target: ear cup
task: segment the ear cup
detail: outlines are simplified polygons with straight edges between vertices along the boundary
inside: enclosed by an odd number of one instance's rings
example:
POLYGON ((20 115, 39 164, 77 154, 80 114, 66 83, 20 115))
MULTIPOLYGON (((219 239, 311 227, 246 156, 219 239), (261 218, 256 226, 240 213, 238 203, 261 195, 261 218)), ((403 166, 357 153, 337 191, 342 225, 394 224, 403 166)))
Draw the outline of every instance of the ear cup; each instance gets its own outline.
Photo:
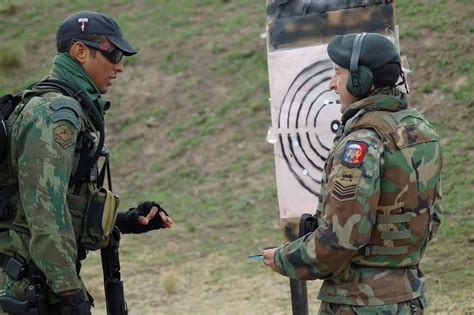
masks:
POLYGON ((373 76, 372 72, 368 67, 364 66, 359 66, 355 72, 351 72, 347 81, 346 88, 350 94, 356 97, 362 97, 368 94, 370 90, 373 83, 373 76))

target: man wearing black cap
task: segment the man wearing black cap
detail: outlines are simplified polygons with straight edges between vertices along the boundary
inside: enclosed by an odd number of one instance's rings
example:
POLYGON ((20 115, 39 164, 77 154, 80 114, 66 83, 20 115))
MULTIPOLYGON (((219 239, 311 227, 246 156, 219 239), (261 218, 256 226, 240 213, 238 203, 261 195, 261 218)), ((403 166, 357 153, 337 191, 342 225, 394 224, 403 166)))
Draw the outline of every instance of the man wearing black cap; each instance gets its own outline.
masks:
POLYGON ((340 96, 342 123, 326 162, 323 176, 321 193, 316 214, 318 225, 315 231, 281 247, 264 251, 264 264, 283 275, 299 280, 325 279, 318 296, 321 301, 320 314, 421 314, 426 306, 425 291, 425 278, 418 266, 428 242, 439 225, 440 177, 442 162, 439 137, 426 119, 415 110, 407 107, 406 95, 396 87, 399 76, 404 80, 398 50, 390 40, 380 34, 364 33, 334 36, 327 47, 329 57, 335 64, 335 72, 328 86, 340 96))
POLYGON ((57 32, 57 53, 53 60, 53 65, 47 80, 24 91, 22 101, 11 115, 7 122, 11 145, 8 151, 8 173, 6 181, 14 188, 8 196, 0 196, 6 200, 12 216, 0 219, 0 265, 2 272, 4 295, 9 298, 2 300, 2 307, 9 312, 18 313, 13 308, 24 307, 27 300, 28 313, 43 314, 89 314, 92 300, 88 297, 79 276, 80 261, 86 258, 87 251, 102 248, 107 244, 114 225, 123 233, 141 233, 160 228, 171 228, 173 221, 158 204, 150 201, 115 215, 119 199, 112 193, 107 157, 101 171, 96 164, 99 156, 104 156, 104 113, 111 104, 100 96, 107 92, 113 81, 125 69, 121 58, 138 53, 124 37, 118 24, 110 17, 95 12, 83 11, 67 17, 61 24, 57 32), (108 178, 108 188, 102 187, 106 173, 108 178))

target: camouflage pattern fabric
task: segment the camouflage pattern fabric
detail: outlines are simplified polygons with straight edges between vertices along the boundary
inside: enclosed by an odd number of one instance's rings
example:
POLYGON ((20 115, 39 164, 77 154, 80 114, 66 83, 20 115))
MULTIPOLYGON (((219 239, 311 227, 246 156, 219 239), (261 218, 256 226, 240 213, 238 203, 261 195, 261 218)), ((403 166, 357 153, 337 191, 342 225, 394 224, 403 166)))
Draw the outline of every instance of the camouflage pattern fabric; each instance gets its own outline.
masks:
POLYGON ((80 106, 76 101, 55 93, 51 96, 35 97, 30 100, 16 120, 12 130, 12 138, 17 140, 12 146, 13 163, 12 167, 13 173, 17 175, 20 192, 21 205, 14 223, 28 228, 31 238, 25 239, 24 235, 14 232, 12 237, 22 238, 21 244, 28 244, 28 248, 17 248, 16 252, 22 252, 22 256, 28 259, 32 259, 51 281, 50 285, 55 292, 79 288, 79 282, 77 276, 75 265, 77 253, 76 243, 71 216, 68 211, 66 200, 69 179, 73 170, 73 160, 77 136, 81 125, 80 117, 82 110, 80 106), (56 103, 58 108, 54 110, 56 103))
POLYGON ((439 224, 439 201, 434 199, 440 198, 440 175, 442 160, 438 136, 425 118, 413 109, 407 108, 405 98, 395 89, 384 89, 376 91, 370 96, 351 105, 343 114, 341 126, 332 149, 326 162, 320 199, 317 212, 320 224, 316 231, 281 247, 275 252, 275 261, 278 272, 294 279, 325 279, 317 299, 331 303, 348 305, 371 306, 398 303, 420 297, 425 291, 425 279, 418 266, 435 225, 439 224))
POLYGON ((422 315, 423 311, 426 306, 425 298, 417 298, 417 299, 409 301, 397 303, 374 306, 366 307, 368 306, 358 306, 339 304, 333 304, 325 302, 320 303, 319 315, 371 315, 369 314, 377 315, 392 315, 396 314, 405 315, 422 315))
MULTIPOLYGON (((78 246, 83 228, 88 198, 97 188, 94 182, 81 182, 78 187, 69 185, 70 180, 78 167, 82 142, 78 141, 78 136, 88 130, 93 133, 93 124, 76 100, 55 92, 32 97, 27 90, 24 94, 25 101, 18 106, 8 121, 8 128, 11 135, 11 145, 8 157, 8 170, 1 169, 2 179, 7 172, 9 184, 17 182, 20 191, 9 200, 16 212, 13 222, 0 222, 0 227, 10 229, 0 235, 0 251, 9 255, 20 255, 30 262, 34 262, 45 275, 52 292, 57 293, 83 287, 76 269, 76 263, 78 259, 78 246)), ((99 92, 80 65, 76 63, 66 54, 58 54, 53 61, 52 77, 66 81, 76 88, 86 91, 102 113, 104 101, 98 102, 99 92)), ((25 277, 18 282, 6 276, 2 284, 7 294, 24 300, 24 289, 29 283, 25 277)))

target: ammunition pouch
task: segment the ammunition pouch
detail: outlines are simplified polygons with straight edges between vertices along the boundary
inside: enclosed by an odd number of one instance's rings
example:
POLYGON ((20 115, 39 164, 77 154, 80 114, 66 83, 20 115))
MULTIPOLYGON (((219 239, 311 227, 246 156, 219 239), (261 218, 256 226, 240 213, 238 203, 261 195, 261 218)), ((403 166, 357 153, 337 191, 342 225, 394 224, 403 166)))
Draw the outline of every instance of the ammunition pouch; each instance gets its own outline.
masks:
POLYGON ((318 226, 318 221, 316 216, 306 213, 305 213, 301 216, 299 226, 299 236, 297 237, 301 237, 316 230, 318 226))
POLYGON ((16 256, 10 258, 6 264, 5 269, 5 273, 14 280, 17 281, 21 279, 26 275, 27 271, 27 264, 26 262, 23 258, 16 256))
POLYGON ((86 214, 82 237, 81 238, 81 245, 88 250, 95 250, 104 248, 108 245, 111 233, 114 226, 117 213, 117 209, 119 204, 119 197, 115 195, 109 190, 102 186, 98 191, 94 192, 90 198, 86 214))
POLYGON ((20 300, 15 297, 7 295, 4 290, 0 297, 0 305, 4 312, 11 314, 24 314, 45 315, 49 313, 46 297, 46 293, 47 287, 45 275, 33 264, 28 264, 24 258, 17 256, 11 256, 1 253, 0 254, 0 263, 6 275, 16 281, 22 280, 27 275, 30 284, 26 289, 26 300, 20 300))
POLYGON ((13 218, 15 212, 11 204, 10 203, 9 198, 13 196, 18 191, 18 187, 16 185, 12 186, 3 186, 0 190, 0 221, 5 221, 13 218))
POLYGON ((28 266, 26 261, 24 258, 17 256, 11 256, 1 253, 0 254, 0 267, 4 270, 6 274, 14 280, 17 281, 21 279, 26 275, 28 266))

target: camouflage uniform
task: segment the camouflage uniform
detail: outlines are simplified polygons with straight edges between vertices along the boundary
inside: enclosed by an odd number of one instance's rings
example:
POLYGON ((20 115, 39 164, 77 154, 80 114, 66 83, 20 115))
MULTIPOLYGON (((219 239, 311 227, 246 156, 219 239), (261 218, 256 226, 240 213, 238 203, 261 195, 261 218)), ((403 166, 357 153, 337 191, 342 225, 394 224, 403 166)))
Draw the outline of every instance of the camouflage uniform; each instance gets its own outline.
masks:
POLYGON ((424 117, 415 110, 408 108, 404 96, 394 88, 377 89, 370 96, 350 105, 343 114, 342 123, 326 163, 317 214, 319 226, 316 231, 281 247, 275 253, 275 261, 278 272, 294 279, 325 279, 317 298, 323 301, 320 312, 324 314, 383 313, 391 314, 404 307, 398 303, 411 300, 424 305, 425 279, 418 266, 431 234, 439 223, 438 211, 440 194, 440 175, 442 160, 438 135, 424 117), (349 308, 352 312, 329 312, 328 303, 334 308, 349 308))
MULTIPOLYGON (((64 291, 82 288, 76 264, 80 260, 85 258, 85 251, 80 245, 88 198, 98 188, 92 174, 88 174, 75 185, 71 185, 71 179, 76 173, 79 163, 81 148, 86 143, 83 139, 94 135, 94 128, 90 118, 76 100, 55 92, 32 97, 31 91, 25 91, 24 102, 17 107, 8 120, 8 127, 11 138, 10 152, 1 168, 2 182, 12 185, 18 185, 19 191, 9 200, 16 212, 13 220, 0 222, 0 227, 5 229, 0 235, 0 252, 10 255, 20 255, 29 262, 33 262, 45 275, 49 286, 55 294, 64 291)), ((50 77, 66 81, 75 88, 85 90, 101 113, 108 106, 108 102, 100 98, 100 94, 81 66, 65 53, 55 56, 50 77)), ((5 275, 3 287, 7 294, 23 300, 28 280, 24 278, 17 282, 5 275)))

